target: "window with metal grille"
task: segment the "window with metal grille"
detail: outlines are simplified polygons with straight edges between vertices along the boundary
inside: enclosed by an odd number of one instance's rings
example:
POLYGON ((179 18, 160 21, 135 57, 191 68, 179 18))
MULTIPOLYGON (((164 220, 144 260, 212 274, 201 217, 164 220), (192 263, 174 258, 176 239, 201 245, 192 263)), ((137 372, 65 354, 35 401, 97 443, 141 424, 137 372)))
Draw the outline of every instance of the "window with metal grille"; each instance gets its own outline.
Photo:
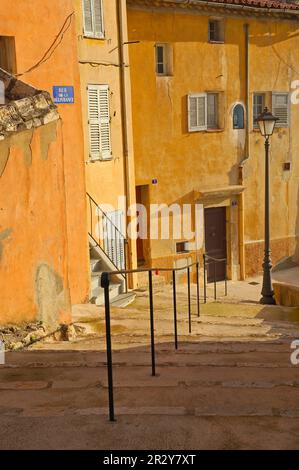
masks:
POLYGON ((288 127, 289 125, 289 94, 284 92, 280 93, 276 92, 272 92, 272 113, 276 118, 277 116, 278 120, 275 125, 275 127, 288 127))
POLYGON ((209 29, 208 27, 209 35, 209 42, 224 42, 224 21, 221 19, 210 19, 209 22, 209 29))
POLYGON ((102 0, 82 0, 83 4, 84 36, 95 38, 104 38, 104 32, 103 9, 103 5, 102 0))
POLYGON ((257 117, 263 112, 265 105, 265 93, 254 93, 253 98, 253 126, 254 128, 258 128, 258 124, 256 121, 257 117))
POLYGON ((88 85, 88 113, 89 135, 90 159, 93 160, 106 160, 111 158, 112 154, 111 141, 110 118, 109 91, 109 85, 88 85))

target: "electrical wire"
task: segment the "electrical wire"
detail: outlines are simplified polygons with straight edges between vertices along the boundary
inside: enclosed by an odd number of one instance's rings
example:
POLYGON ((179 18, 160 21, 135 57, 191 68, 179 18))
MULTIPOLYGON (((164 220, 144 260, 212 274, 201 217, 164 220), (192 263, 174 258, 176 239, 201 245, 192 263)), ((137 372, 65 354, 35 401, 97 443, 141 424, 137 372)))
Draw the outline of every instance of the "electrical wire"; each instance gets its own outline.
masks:
POLYGON ((50 46, 43 55, 41 59, 34 65, 27 70, 21 73, 15 75, 16 77, 20 77, 28 73, 29 73, 42 65, 50 59, 53 55, 56 50, 62 42, 64 38, 65 33, 67 32, 71 25, 74 14, 74 10, 72 13, 67 16, 60 30, 56 36, 54 40, 50 46))

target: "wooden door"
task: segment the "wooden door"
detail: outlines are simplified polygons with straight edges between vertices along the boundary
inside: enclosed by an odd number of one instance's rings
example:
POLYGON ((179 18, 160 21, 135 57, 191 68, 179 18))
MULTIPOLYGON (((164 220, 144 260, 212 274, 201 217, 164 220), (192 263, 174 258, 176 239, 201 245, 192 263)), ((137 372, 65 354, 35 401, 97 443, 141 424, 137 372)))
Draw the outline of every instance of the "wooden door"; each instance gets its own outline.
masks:
MULTIPOLYGON (((214 258, 223 259, 227 257, 226 224, 226 207, 213 208, 205 209, 205 250, 206 254, 214 258)), ((221 263, 216 263, 216 269, 214 273, 214 263, 209 263, 207 268, 208 278, 208 282, 212 282, 216 273, 216 280, 220 281, 225 279, 225 274, 226 266, 225 261, 221 263)))

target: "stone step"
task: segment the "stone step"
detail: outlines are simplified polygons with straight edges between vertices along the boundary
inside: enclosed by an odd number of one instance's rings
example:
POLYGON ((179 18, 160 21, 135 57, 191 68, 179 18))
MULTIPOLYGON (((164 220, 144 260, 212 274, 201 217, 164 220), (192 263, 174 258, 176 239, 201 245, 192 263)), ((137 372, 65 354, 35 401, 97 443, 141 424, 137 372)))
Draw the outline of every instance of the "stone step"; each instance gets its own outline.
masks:
POLYGON ((90 267, 91 273, 98 271, 102 271, 102 264, 103 264, 101 260, 99 259, 90 259, 90 267))
POLYGON ((124 293, 119 295, 110 302, 111 306, 120 308, 124 308, 126 307, 135 301, 136 295, 134 292, 127 292, 129 293, 124 293))
MULTIPOLYGON (((103 305, 104 303, 104 290, 102 287, 98 286, 92 290, 92 294, 91 303, 95 303, 97 305, 103 305)), ((109 290, 110 296, 110 300, 111 300, 117 297, 121 292, 122 287, 120 283, 110 283, 109 290)), ((100 282, 100 281, 101 280, 97 281, 100 282)))
MULTIPOLYGON (((114 384, 116 388, 126 387, 130 388, 155 387, 172 387, 184 385, 188 387, 212 387, 217 386, 239 390, 250 388, 255 389, 274 389, 281 386, 286 387, 286 391, 290 388, 299 388, 299 371, 294 374, 294 368, 243 367, 219 366, 190 365, 186 364, 179 366, 157 364, 157 377, 152 377, 150 363, 140 366, 116 363, 113 372, 114 384)), ((96 374, 94 368, 86 367, 83 375, 79 368, 65 367, 62 374, 62 368, 52 369, 49 373, 49 368, 26 368, 22 369, 23 386, 28 390, 41 389, 50 381, 53 388, 73 388, 75 381, 77 389, 88 383, 90 387, 107 386, 106 366, 103 362, 96 374)), ((9 368, 0 375, 0 390, 16 390, 22 387, 16 375, 16 370, 9 368)))
MULTIPOLYGON (((171 414, 170 410, 181 408, 181 413, 198 416, 278 416, 299 417, 298 388, 289 386, 279 385, 273 388, 260 388, 257 394, 257 387, 236 387, 233 383, 219 384, 211 386, 188 385, 182 382, 174 386, 163 384, 163 377, 158 376, 150 378, 156 385, 146 386, 116 386, 114 395, 116 412, 121 409, 134 410, 129 413, 136 414, 146 414, 144 410, 155 410, 156 414, 171 414)), ((47 381, 31 381, 30 384, 22 382, 16 384, 12 381, 10 390, 7 387, 7 382, 3 385, 7 388, 1 391, 1 413, 5 415, 5 410, 15 411, 22 416, 42 416, 54 414, 67 414, 93 408, 107 410, 107 388, 101 384, 101 380, 105 380, 107 370, 103 369, 102 373, 99 377, 99 382, 95 385, 89 385, 87 381, 83 384, 70 388, 65 384, 62 376, 57 380, 51 380, 51 375, 47 381), (62 389, 64 398, 63 407, 61 403, 62 389), (45 407, 45 403, 49 403, 48 408, 45 407), (22 399, 20 404, 20 390, 22 399)), ((84 370, 80 372, 84 377, 84 370)))

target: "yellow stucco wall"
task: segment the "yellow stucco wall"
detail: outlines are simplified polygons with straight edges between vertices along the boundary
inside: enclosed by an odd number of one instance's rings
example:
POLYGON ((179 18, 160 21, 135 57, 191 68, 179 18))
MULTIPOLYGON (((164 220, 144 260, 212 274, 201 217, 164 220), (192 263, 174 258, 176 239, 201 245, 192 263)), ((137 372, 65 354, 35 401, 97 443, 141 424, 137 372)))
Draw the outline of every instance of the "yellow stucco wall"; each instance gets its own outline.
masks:
MULTIPOLYGON (((141 9, 128 9, 129 40, 141 42, 130 46, 130 57, 133 97, 133 118, 136 185, 149 185, 150 201, 155 203, 194 202, 195 192, 239 184, 239 165, 245 157, 245 130, 234 130, 232 124, 232 108, 238 102, 245 103, 245 51, 244 24, 248 22, 250 30, 249 58, 250 62, 250 102, 253 92, 290 91, 290 83, 299 77, 298 26, 295 22, 251 18, 225 17, 225 44, 212 44, 208 42, 208 15, 141 9), (187 95, 194 92, 221 92, 220 130, 188 133, 187 124, 187 95), (168 77, 155 76, 155 43, 170 43, 173 48, 173 75, 168 77), (151 185, 152 178, 158 178, 158 185, 151 185)), ((274 259, 293 253, 295 248, 295 236, 298 232, 298 181, 299 107, 291 104, 291 128, 276 130, 271 142, 271 173, 272 189, 271 212, 274 259), (291 172, 283 172, 282 163, 291 160, 291 172)), ((250 160, 244 165, 245 205, 244 211, 245 227, 244 239, 248 274, 255 272, 261 267, 264 211, 264 178, 263 141, 258 132, 252 130, 252 116, 250 116, 250 160)), ((174 241, 153 241, 150 248, 151 260, 173 259, 175 247, 174 241)), ((230 229, 236 222, 232 207, 228 213, 230 229)), ((241 200, 239 196, 235 198, 240 208, 241 200)), ((221 205, 221 201, 214 202, 221 205)))
MULTIPOLYGON (((119 59, 119 43, 117 19, 118 15, 118 0, 103 0, 103 15, 105 34, 104 39, 97 39, 84 37, 84 30, 82 6, 82 0, 74 0, 78 37, 78 56, 81 86, 83 131, 84 131, 84 156, 86 171, 86 190, 100 206, 108 204, 118 210, 118 197, 126 195, 125 159, 123 139, 122 115, 121 108, 121 89, 119 59), (92 84, 102 84, 109 85, 110 95, 110 105, 112 152, 111 160, 90 162, 89 153, 88 104, 87 97, 87 87, 92 84)), ((135 179, 132 131, 130 71, 128 67, 128 47, 124 47, 126 100, 127 116, 128 155, 128 177, 129 183, 128 187, 129 195, 128 204, 135 204, 135 179)), ((121 0, 122 8, 122 24, 125 42, 127 37, 126 2, 121 0)), ((136 262, 136 248, 134 243, 130 248, 130 265, 134 266, 136 262)))

